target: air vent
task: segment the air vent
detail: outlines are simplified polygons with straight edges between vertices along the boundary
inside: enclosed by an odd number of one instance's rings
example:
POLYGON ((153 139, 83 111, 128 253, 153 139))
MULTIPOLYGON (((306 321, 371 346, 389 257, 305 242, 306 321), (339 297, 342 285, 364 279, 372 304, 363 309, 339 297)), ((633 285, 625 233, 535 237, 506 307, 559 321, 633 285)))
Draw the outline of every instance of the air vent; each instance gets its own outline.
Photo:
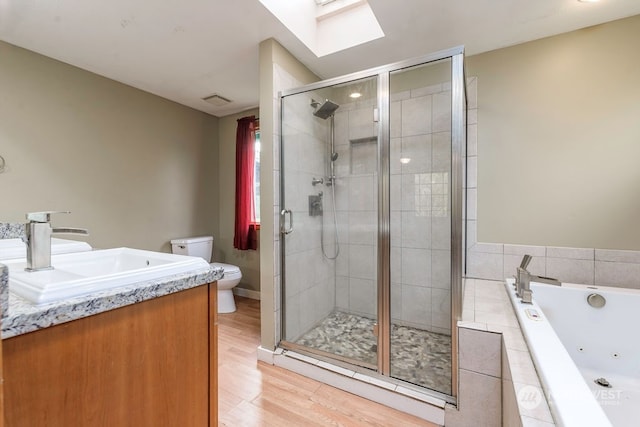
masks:
POLYGON ((232 101, 220 95, 216 94, 203 98, 202 99, 207 102, 215 106, 216 106, 220 107, 232 102, 232 101))

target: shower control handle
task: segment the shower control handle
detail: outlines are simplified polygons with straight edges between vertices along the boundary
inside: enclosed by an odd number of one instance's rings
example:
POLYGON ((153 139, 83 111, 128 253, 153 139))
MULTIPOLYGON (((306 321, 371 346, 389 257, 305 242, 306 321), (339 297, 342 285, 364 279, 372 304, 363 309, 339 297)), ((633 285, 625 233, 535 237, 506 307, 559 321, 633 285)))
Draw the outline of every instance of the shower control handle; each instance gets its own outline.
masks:
POLYGON ((280 232, 283 234, 290 234, 293 230, 293 216, 292 211, 287 209, 283 209, 280 213, 280 232), (285 227, 285 223, 287 212, 289 215, 289 227, 287 228, 285 227))

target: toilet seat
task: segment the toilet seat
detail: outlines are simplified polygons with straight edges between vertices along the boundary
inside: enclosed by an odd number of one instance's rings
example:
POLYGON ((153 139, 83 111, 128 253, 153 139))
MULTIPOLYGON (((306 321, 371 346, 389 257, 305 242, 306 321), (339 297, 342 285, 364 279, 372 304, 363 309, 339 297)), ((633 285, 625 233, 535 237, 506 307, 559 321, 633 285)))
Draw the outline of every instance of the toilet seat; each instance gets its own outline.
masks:
POLYGON ((224 270, 224 275, 223 280, 231 280, 242 277, 240 270, 238 266, 222 263, 211 263, 211 266, 221 268, 224 270))

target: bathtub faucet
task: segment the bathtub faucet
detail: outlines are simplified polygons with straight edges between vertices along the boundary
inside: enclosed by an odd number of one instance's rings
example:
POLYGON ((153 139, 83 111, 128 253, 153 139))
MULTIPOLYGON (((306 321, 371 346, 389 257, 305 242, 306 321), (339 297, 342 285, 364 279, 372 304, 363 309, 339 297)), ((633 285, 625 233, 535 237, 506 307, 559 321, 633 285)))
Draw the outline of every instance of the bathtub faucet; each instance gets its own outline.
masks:
POLYGON ((517 269, 517 273, 515 287, 516 285, 516 296, 521 297, 521 302, 530 304, 532 301, 532 291, 530 288, 530 283, 531 281, 559 286, 561 286, 561 283, 558 279, 534 275, 526 269, 532 258, 531 255, 524 255, 524 256, 520 265, 517 269))
POLYGON ((88 235, 88 230, 79 228, 52 228, 50 222, 50 215, 56 213, 71 213, 69 212, 58 212, 48 211, 46 212, 35 212, 26 214, 26 218, 29 222, 25 225, 26 233, 25 239, 27 248, 27 266, 25 270, 29 272, 52 269, 51 262, 51 233, 74 233, 88 235))

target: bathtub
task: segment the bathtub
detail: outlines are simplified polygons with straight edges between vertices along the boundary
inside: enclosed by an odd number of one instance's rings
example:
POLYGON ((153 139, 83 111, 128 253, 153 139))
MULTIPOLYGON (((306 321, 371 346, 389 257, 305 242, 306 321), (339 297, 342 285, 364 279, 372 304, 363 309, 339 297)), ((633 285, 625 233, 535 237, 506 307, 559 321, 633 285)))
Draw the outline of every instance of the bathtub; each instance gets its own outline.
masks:
POLYGON ((640 291, 620 288, 587 286, 563 283, 562 287, 532 282, 533 304, 522 304, 516 296, 513 287, 514 279, 507 279, 507 288, 514 308, 548 401, 552 414, 557 425, 571 427, 575 426, 616 427, 637 426, 640 418, 640 316, 640 291), (600 308, 590 306, 588 296, 598 294, 607 302, 600 308), (595 380, 605 378, 610 387, 597 384, 595 380))

